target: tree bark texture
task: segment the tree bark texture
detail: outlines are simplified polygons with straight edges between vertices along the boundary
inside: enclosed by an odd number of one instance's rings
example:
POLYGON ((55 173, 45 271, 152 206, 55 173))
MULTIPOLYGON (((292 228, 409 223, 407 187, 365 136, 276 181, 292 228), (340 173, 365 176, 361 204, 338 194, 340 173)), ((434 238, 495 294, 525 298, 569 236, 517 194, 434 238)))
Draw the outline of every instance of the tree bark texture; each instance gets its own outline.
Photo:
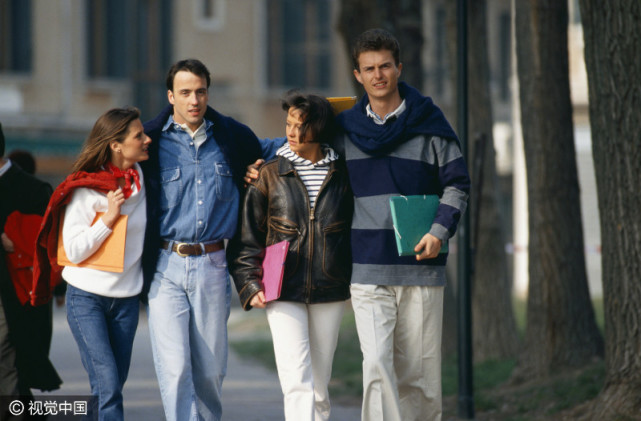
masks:
POLYGON ((529 207, 529 287, 525 346, 515 370, 514 381, 547 376, 558 369, 583 365, 602 353, 603 341, 597 328, 587 283, 578 181, 573 132, 572 109, 570 96, 567 34, 568 28, 568 2, 553 0, 515 1, 517 57, 529 207))
MULTIPOLYGON (((517 355, 519 341, 512 304, 512 292, 505 249, 505 233, 503 228, 504 220, 499 210, 500 192, 496 167, 496 161, 492 135, 493 117, 489 83, 489 66, 486 0, 468 0, 468 25, 469 29, 468 42, 469 111, 470 155, 467 166, 472 166, 472 159, 477 154, 475 138, 485 137, 486 143, 482 161, 483 176, 479 191, 472 191, 468 210, 471 214, 474 250, 473 261, 474 266, 472 296, 473 343, 474 361, 479 362, 485 360, 511 358, 517 355)), ((473 186, 479 186, 479 180, 473 180, 473 186)))
POLYGON ((605 315, 605 341, 606 375, 605 387, 595 403, 597 419, 618 419, 624 417, 639 418, 641 409, 641 285, 638 278, 641 271, 641 197, 639 185, 641 181, 641 25, 641 3, 637 0, 615 0, 604 3, 592 0, 580 0, 585 46, 585 58, 588 77, 590 118, 601 227, 603 288, 605 315))

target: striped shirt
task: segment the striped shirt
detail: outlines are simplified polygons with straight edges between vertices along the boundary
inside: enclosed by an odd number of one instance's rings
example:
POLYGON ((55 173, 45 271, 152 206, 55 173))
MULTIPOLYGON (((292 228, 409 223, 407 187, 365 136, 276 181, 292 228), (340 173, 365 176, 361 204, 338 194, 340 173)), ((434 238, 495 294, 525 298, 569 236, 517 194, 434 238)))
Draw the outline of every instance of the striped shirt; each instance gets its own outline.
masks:
POLYGON ((292 151, 288 143, 285 143, 276 153, 277 156, 281 156, 289 160, 293 164, 297 174, 305 186, 307 190, 310 203, 310 209, 313 209, 320 189, 327 175, 329 168, 329 163, 338 159, 336 152, 327 145, 321 145, 321 148, 326 157, 315 163, 301 157, 292 151))

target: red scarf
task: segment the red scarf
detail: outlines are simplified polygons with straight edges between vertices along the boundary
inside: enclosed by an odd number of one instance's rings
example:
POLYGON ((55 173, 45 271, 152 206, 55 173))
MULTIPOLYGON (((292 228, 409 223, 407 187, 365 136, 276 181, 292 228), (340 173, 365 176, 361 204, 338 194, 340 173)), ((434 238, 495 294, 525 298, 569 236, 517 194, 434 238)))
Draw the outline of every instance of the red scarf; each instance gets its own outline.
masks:
POLYGON ((31 304, 35 306, 47 303, 51 299, 53 288, 62 281, 61 273, 63 268, 57 264, 57 250, 59 225, 61 212, 71 199, 75 189, 82 187, 97 190, 105 194, 118 188, 116 177, 107 171, 102 171, 95 173, 78 172, 70 175, 55 189, 51 197, 37 237, 35 255, 33 261, 33 286, 31 296, 31 304))
POLYGON ((107 162, 107 170, 112 174, 118 179, 123 177, 125 180, 125 185, 121 187, 124 194, 125 199, 129 198, 132 193, 132 177, 134 181, 139 192, 141 187, 139 180, 139 174, 133 167, 127 170, 122 170, 117 167, 110 162, 107 162))

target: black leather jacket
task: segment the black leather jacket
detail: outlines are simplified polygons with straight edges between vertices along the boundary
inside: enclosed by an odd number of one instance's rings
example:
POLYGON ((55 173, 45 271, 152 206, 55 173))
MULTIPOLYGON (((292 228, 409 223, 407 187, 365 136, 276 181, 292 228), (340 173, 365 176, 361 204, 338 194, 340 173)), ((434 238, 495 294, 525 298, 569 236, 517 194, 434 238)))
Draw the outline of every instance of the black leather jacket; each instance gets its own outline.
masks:
POLYGON ((306 188, 289 160, 280 156, 261 167, 258 179, 248 187, 241 212, 241 228, 228 247, 228 262, 243 308, 249 311, 251 298, 261 290, 260 280, 262 276, 261 264, 265 247, 286 240, 290 242, 281 292, 280 300, 308 303, 321 303, 348 299, 351 268, 350 228, 353 209, 353 196, 350 188, 345 164, 343 160, 332 161, 326 178, 319 192, 314 209, 310 210, 309 200, 306 188))

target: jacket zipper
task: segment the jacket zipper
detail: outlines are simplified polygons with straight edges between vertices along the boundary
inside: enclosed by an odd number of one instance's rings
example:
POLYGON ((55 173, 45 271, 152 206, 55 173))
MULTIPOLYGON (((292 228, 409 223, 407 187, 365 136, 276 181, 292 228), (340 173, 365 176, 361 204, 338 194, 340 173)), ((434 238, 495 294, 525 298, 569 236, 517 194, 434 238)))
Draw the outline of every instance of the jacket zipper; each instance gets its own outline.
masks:
POLYGON ((314 233, 315 210, 318 204, 321 194, 330 180, 334 170, 330 168, 325 179, 318 192, 314 208, 311 208, 310 204, 309 195, 307 188, 302 181, 294 168, 294 172, 295 176, 302 186, 305 193, 306 202, 308 210, 309 218, 308 233, 309 231, 309 242, 307 264, 306 294, 305 301, 307 304, 311 303, 312 272, 314 233))

